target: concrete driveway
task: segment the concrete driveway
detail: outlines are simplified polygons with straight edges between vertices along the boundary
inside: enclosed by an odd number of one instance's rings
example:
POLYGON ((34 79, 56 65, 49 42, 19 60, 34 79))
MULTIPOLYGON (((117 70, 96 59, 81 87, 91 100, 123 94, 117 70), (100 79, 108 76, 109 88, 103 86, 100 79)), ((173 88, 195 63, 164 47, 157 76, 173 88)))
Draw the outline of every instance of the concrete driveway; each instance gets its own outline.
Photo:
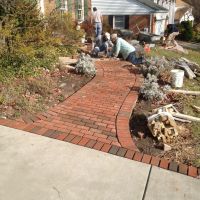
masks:
POLYGON ((145 199, 152 200, 168 199, 173 200, 181 200, 185 199, 192 200, 199 200, 200 194, 200 180, 165 170, 142 163, 137 162, 79 146, 29 133, 1 126, 0 128, 0 200, 141 200, 145 199))

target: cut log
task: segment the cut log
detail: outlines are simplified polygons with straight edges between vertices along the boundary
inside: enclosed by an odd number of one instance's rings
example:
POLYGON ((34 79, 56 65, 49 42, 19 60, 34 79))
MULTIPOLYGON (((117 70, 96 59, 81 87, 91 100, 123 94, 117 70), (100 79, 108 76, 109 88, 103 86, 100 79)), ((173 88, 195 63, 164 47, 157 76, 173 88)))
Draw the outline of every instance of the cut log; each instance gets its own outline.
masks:
POLYGON ((161 141, 165 143, 171 143, 178 134, 177 127, 177 126, 171 114, 166 112, 162 112, 149 117, 148 120, 148 126, 153 136, 157 138, 159 142, 160 141, 161 141))
POLYGON ((200 95, 200 91, 194 91, 180 90, 176 90, 172 89, 167 91, 170 93, 172 93, 170 92, 175 93, 185 94, 192 95, 197 95, 195 96, 200 95))
POLYGON ((193 105, 192 107, 198 112, 200 112, 200 107, 193 105))
POLYGON ((180 57, 182 58, 178 60, 186 62, 193 71, 200 71, 200 66, 196 63, 189 60, 183 57, 180 57))
POLYGON ((191 123, 191 121, 189 120, 182 119, 174 117, 174 120, 177 121, 178 121, 186 123, 191 123))
POLYGON ((173 113, 175 112, 171 113, 173 117, 174 117, 178 118, 192 121, 196 122, 200 122, 200 118, 187 115, 186 115, 179 113, 173 113))
POLYGON ((188 63, 182 62, 180 63, 182 64, 177 65, 181 68, 184 69, 186 76, 187 77, 190 79, 192 79, 196 77, 196 76, 187 64, 188 63))
POLYGON ((171 104, 166 105, 164 106, 153 110, 154 113, 165 112, 167 112, 172 113, 170 112, 175 112, 179 113, 179 111, 171 104))
POLYGON ((194 72, 197 77, 200 77, 200 73, 196 72, 194 72))
POLYGON ((190 64, 196 65, 198 67, 200 66, 196 63, 187 59, 188 58, 182 57, 181 58, 181 59, 190 64))

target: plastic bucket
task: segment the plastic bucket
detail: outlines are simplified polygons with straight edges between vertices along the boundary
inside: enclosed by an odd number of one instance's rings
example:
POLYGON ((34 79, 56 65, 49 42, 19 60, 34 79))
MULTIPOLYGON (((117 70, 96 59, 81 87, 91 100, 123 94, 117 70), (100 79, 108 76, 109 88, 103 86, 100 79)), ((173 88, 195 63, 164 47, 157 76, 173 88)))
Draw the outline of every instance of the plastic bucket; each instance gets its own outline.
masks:
POLYGON ((175 69, 173 70, 171 70, 171 77, 172 75, 171 83, 172 87, 179 88, 181 88, 183 86, 184 72, 183 70, 175 69))

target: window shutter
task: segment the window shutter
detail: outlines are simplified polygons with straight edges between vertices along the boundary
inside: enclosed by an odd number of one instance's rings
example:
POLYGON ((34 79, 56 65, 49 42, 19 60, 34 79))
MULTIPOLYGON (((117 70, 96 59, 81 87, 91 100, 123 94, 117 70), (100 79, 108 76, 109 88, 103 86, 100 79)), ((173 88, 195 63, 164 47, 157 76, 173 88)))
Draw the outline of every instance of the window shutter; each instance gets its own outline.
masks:
POLYGON ((84 18, 87 19, 88 15, 88 0, 84 0, 84 18))
POLYGON ((69 12, 72 12, 72 0, 67 0, 67 7, 69 12))
POLYGON ((125 29, 129 29, 129 16, 127 14, 125 17, 125 29))
POLYGON ((56 8, 60 8, 61 4, 61 0, 56 0, 56 8))
POLYGON ((79 0, 74 0, 75 2, 75 16, 77 20, 78 18, 78 10, 79 0))
POLYGON ((113 27, 113 15, 109 15, 108 19, 109 23, 109 24, 111 27, 112 29, 113 27))

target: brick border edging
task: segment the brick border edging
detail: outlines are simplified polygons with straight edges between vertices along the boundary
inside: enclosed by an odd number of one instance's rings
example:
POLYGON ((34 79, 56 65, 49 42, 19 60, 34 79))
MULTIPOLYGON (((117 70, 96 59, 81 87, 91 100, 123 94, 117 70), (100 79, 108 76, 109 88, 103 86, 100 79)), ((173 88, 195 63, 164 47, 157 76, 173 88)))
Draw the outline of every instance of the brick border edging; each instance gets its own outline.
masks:
POLYGON ((138 94, 139 86, 140 86, 143 79, 141 75, 138 75, 136 74, 135 84, 134 85, 135 89, 130 91, 123 103, 117 116, 116 124, 117 136, 118 139, 122 147, 132 150, 134 150, 139 151, 137 147, 134 142, 133 138, 131 137, 129 125, 130 118, 134 107, 135 107, 138 98, 138 94))
POLYGON ((187 175, 194 178, 200 178, 200 168, 194 167, 195 166, 190 166, 165 159, 145 154, 141 153, 137 151, 114 145, 102 142, 87 138, 81 136, 54 130, 41 127, 31 124, 28 125, 22 122, 19 122, 6 119, 0 119, 0 125, 1 125, 29 132, 39 135, 45 136, 50 138, 78 145, 86 147, 100 151, 118 156, 132 160, 148 164, 162 168, 171 171, 180 173, 184 175, 187 175))

